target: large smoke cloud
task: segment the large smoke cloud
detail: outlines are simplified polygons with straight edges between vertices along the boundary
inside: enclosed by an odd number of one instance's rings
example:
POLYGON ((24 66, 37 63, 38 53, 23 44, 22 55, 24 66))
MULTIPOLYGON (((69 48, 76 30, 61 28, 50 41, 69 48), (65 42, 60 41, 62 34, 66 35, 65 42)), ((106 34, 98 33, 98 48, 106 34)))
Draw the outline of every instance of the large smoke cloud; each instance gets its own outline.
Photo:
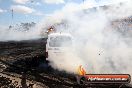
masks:
POLYGON ((37 37, 39 37, 39 33, 40 35, 44 29, 44 31, 47 30, 43 28, 45 28, 56 23, 58 23, 64 21, 65 24, 67 25, 63 26, 64 25, 57 26, 57 31, 66 32, 68 32, 67 31, 73 35, 75 41, 73 49, 69 49, 68 52, 70 51, 70 54, 59 57, 51 58, 50 61, 51 61, 50 65, 55 68, 61 70, 63 70, 76 73, 79 65, 83 65, 85 69, 86 69, 88 73, 127 73, 132 74, 132 69, 131 71, 132 63, 132 45, 131 36, 126 37, 114 30, 116 29, 111 26, 111 22, 115 20, 120 19, 131 16, 132 14, 132 5, 131 7, 132 1, 130 0, 118 0, 114 0, 106 4, 110 6, 102 9, 97 6, 103 4, 98 4, 94 2, 91 2, 87 1, 83 3, 79 4, 71 3, 66 4, 65 7, 60 10, 54 12, 54 13, 50 14, 34 28, 38 30, 32 30, 26 33, 22 32, 14 31, 5 31, 0 33, 2 35, 1 40, 6 39, 4 40, 13 39, 21 40, 24 39, 29 39, 37 37), (92 9, 87 9, 93 7, 96 6, 98 10, 92 9), (116 2, 113 4, 111 3, 116 2))
MULTIPOLYGON (((83 4, 79 4, 71 3, 66 5, 61 11, 57 11, 46 19, 44 20, 48 20, 46 24, 51 25, 54 21, 56 22, 65 21, 67 26, 68 27, 62 27, 64 26, 57 27, 58 32, 60 30, 64 32, 68 31, 74 36, 75 42, 74 50, 72 51, 71 47, 68 52, 66 52, 71 54, 56 57, 52 58, 50 58, 51 64, 51 66, 60 70, 63 70, 76 73, 79 65, 83 65, 85 69, 86 69, 88 73, 132 73, 131 66, 132 66, 130 63, 132 62, 131 58, 132 58, 131 52, 132 54, 131 36, 127 37, 127 38, 116 31, 114 30, 117 29, 112 27, 111 22, 118 19, 122 19, 126 17, 128 17, 132 15, 132 11, 131 13, 132 8, 130 3, 132 3, 130 0, 125 0, 125 1, 112 4, 110 2, 109 7, 103 8, 102 6, 102 9, 97 7, 97 10, 93 9, 88 9, 95 5, 96 6, 98 5, 92 4, 83 6, 83 4), (50 20, 48 19, 51 18, 50 20)), ((42 26, 47 26, 44 24, 39 24, 42 26)))

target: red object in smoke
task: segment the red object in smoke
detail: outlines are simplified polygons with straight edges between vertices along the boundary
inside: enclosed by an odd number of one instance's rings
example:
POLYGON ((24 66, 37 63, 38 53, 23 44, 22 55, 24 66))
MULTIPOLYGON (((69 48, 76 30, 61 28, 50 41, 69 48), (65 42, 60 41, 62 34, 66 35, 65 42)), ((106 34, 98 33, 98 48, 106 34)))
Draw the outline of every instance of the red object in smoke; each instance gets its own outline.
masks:
POLYGON ((47 34, 55 32, 55 27, 54 26, 50 26, 47 30, 46 34, 47 32, 47 34))

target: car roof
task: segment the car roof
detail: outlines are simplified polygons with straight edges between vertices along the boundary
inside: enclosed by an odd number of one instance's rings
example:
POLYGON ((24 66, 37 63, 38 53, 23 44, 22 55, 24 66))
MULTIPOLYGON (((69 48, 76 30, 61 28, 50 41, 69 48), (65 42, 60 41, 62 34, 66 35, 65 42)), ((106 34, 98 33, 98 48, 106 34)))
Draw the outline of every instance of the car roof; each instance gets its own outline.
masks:
POLYGON ((68 36, 72 37, 71 34, 67 33, 52 33, 48 35, 48 37, 59 36, 68 36))

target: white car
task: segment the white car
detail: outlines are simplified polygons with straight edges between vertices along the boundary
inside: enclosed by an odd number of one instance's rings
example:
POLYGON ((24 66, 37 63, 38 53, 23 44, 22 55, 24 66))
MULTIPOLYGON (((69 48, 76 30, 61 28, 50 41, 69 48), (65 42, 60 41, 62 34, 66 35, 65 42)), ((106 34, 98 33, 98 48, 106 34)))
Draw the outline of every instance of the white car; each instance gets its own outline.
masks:
POLYGON ((73 41, 73 37, 68 33, 51 33, 53 34, 49 34, 48 37, 46 45, 46 60, 50 61, 51 57, 52 59, 56 57, 61 56, 67 52, 67 50, 68 50, 72 47, 73 41))

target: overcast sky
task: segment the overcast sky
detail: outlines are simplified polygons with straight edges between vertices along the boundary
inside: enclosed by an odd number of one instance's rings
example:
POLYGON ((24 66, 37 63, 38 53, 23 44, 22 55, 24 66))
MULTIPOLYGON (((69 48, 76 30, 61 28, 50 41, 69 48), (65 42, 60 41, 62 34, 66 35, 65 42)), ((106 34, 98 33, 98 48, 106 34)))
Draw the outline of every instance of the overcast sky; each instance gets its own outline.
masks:
MULTIPOLYGON (((68 3, 74 2, 75 3, 81 3, 84 1, 82 0, 0 0, 0 25, 8 25, 6 26, 13 24, 24 22, 38 22, 42 19, 48 14, 50 14, 57 10, 61 9, 62 8, 68 3), (12 9, 13 11, 13 19, 12 16, 12 9)), ((92 0, 98 2, 103 0, 92 0)), ((85 1, 87 0, 83 0, 85 1)))

